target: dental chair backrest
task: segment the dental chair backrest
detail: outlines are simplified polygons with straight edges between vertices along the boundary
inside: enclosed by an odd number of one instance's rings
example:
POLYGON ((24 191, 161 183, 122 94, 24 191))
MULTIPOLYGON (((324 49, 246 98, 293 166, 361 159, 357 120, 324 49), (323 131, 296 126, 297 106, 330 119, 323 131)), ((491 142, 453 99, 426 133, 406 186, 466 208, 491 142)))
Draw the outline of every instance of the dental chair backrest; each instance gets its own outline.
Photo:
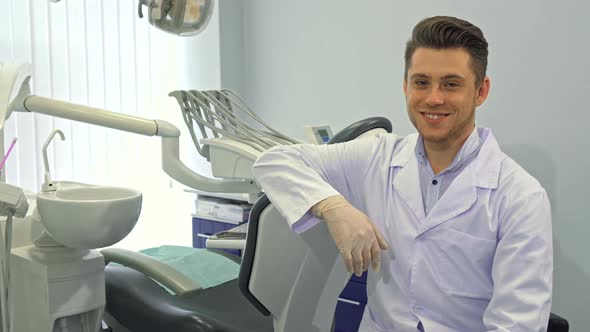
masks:
MULTIPOLYGON (((328 332, 331 328, 338 297, 351 275, 346 270, 343 262, 325 224, 321 223, 301 234, 294 233, 284 219, 272 205, 266 196, 262 196, 253 207, 250 217, 246 246, 240 270, 239 281, 242 292, 259 311, 266 315, 273 315, 274 332, 328 332)), ((353 124, 334 136, 330 143, 344 142, 372 133, 385 131, 392 132, 391 123, 386 118, 370 118, 353 124)))

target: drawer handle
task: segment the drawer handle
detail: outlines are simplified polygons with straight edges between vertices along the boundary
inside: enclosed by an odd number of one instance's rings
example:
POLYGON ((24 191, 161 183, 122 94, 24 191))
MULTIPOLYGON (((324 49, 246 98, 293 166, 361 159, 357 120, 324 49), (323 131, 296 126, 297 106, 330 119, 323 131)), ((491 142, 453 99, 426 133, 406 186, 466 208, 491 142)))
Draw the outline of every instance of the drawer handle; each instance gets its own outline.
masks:
POLYGON ((195 234, 199 237, 200 237, 208 239, 212 236, 210 235, 199 233, 195 234))
POLYGON ((339 301, 346 303, 352 304, 357 306, 361 306, 361 303, 359 302, 346 299, 342 298, 338 298, 338 302, 339 301))

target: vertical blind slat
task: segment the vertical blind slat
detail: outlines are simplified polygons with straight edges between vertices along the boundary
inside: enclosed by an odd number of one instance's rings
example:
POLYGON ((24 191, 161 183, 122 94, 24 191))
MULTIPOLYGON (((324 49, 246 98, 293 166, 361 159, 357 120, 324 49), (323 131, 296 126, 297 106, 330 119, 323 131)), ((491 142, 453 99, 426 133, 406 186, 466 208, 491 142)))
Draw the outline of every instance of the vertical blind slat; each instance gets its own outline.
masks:
MULTIPOLYGON (((14 59, 14 41, 15 35, 13 18, 11 14, 13 11, 13 5, 12 0, 5 0, 2 5, 8 9, 9 17, 8 17, 0 22, 0 31, 6 31, 9 44, 5 43, 0 46, 0 59, 10 60, 14 59)), ((13 171, 18 169, 19 150, 13 150, 11 155, 4 167, 2 171, 3 175, 5 175, 5 181, 11 181, 20 186, 20 182, 17 173, 13 171)), ((15 118, 13 121, 6 121, 4 125, 4 136, 2 141, 4 145, 4 152, 7 152, 11 144, 14 137, 18 137, 18 119, 15 118)), ((4 156, 1 154, 0 158, 4 156)))
MULTIPOLYGON (((69 44, 68 22, 67 1, 61 1, 50 5, 48 11, 50 31, 49 36, 50 51, 49 58, 51 66, 50 70, 51 84, 51 97, 60 100, 72 100, 70 92, 70 67, 69 44)), ((53 140, 50 146, 52 152, 53 160, 49 162, 51 166, 51 175, 53 180, 60 180, 71 179, 72 169, 72 143, 75 138, 72 133, 72 121, 60 118, 52 117, 53 124, 53 128, 61 130, 65 137, 64 142, 57 138, 53 140)))

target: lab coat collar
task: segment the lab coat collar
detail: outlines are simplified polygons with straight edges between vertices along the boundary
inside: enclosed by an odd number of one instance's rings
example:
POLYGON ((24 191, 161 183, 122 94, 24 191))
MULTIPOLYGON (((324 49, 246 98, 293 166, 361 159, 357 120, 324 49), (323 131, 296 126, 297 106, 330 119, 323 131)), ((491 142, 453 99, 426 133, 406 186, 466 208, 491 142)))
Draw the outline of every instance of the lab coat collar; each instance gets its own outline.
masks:
POLYGON ((406 137, 407 141, 398 153, 392 158, 391 167, 400 167, 392 181, 395 189, 420 221, 417 236, 463 213, 469 209, 476 203, 477 197, 476 187, 491 189, 497 189, 501 162, 504 156, 490 130, 486 128, 478 128, 480 136, 483 142, 477 158, 470 163, 454 180, 427 217, 425 214, 421 191, 417 157, 414 152, 418 137, 417 133, 406 137))
POLYGON ((418 133, 405 136, 405 142, 398 142, 404 146, 394 155, 390 167, 400 167, 393 179, 393 186, 400 196, 410 208, 418 220, 425 220, 425 214, 421 191, 418 164, 418 160, 414 152, 418 137, 418 133))
POLYGON ((501 164, 506 156, 501 150, 497 141, 490 128, 478 128, 481 139, 483 143, 477 158, 471 164, 473 172, 473 184, 478 187, 489 189, 496 189, 498 186, 501 164))
POLYGON ((395 191, 397 191, 401 197, 414 213, 418 220, 425 220, 425 214, 420 181, 418 160, 412 149, 410 149, 411 153, 407 160, 403 160, 401 167, 397 171, 393 179, 393 184, 395 191))
POLYGON ((404 144, 400 150, 396 153, 394 155, 391 162, 390 167, 401 167, 405 166, 414 152, 419 137, 418 133, 414 133, 409 135, 404 138, 405 142, 401 142, 398 144, 404 144))
MULTIPOLYGON (((470 165, 473 169, 474 176, 472 180, 472 184, 477 187, 491 189, 496 189, 498 185, 499 174, 501 162, 504 156, 490 128, 477 128, 480 139, 483 143, 478 156, 470 165)), ((415 149, 419 136, 417 132, 406 136, 404 144, 400 151, 393 156, 390 167, 404 167, 412 157, 415 157, 415 149)))

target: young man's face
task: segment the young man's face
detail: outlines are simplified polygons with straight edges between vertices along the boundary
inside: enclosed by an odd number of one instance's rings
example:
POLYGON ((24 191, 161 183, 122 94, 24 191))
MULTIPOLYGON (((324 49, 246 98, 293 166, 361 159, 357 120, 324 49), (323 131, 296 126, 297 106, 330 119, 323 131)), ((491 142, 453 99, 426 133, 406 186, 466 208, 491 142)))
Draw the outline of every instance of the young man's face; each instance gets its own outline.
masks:
POLYGON ((444 148, 458 141, 465 140, 474 128, 475 122, 475 108, 485 102, 489 89, 489 78, 485 78, 483 84, 475 84, 476 77, 471 65, 469 52, 461 48, 445 49, 418 48, 413 55, 403 87, 407 103, 407 110, 411 121, 423 138, 426 144, 434 144, 444 148))

